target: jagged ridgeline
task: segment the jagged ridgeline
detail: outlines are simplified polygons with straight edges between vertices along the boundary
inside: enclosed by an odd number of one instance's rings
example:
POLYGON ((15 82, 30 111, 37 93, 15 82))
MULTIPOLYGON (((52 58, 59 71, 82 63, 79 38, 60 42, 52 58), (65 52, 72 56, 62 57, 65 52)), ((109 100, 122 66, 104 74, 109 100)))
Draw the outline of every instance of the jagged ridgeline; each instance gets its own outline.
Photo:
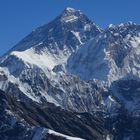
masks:
POLYGON ((61 14, 52 21, 47 24, 37 28, 1 57, 0 62, 0 117, 0 140, 68 140, 139 140, 140 126, 139 121, 140 117, 140 31, 140 25, 130 22, 118 25, 110 25, 104 30, 99 27, 82 12, 71 8, 66 8, 61 14))

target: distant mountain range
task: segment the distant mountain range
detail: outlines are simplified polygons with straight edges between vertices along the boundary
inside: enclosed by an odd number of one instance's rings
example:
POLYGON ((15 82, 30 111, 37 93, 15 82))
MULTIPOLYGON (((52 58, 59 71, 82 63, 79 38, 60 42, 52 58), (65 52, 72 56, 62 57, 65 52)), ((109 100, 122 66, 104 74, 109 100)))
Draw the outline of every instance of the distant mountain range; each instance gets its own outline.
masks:
POLYGON ((109 25, 104 31, 79 10, 76 10, 72 8, 66 8, 59 16, 49 23, 36 29, 28 35, 10 50, 1 57, 0 62, 0 128, 0 140, 84 140, 139 140, 140 126, 140 51, 140 25, 130 22, 118 25, 109 25))

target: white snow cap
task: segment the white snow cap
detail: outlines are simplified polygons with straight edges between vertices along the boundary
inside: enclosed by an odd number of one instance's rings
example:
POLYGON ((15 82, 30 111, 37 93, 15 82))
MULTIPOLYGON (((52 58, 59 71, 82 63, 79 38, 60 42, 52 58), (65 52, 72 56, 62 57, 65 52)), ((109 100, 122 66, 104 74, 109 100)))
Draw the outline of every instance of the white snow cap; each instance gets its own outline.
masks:
POLYGON ((116 26, 112 24, 111 25, 110 23, 109 28, 114 28, 116 26))
POLYGON ((68 7, 66 8, 65 9, 62 14, 61 19, 62 21, 67 23, 68 22, 72 22, 76 21, 79 17, 80 14, 81 16, 82 12, 79 10, 77 10, 73 8, 68 7))
POLYGON ((75 11, 75 9, 70 7, 67 7, 66 10, 69 11, 75 11))
POLYGON ((66 9, 65 7, 64 13, 67 13, 72 14, 76 12, 79 12, 81 15, 82 13, 80 10, 68 7, 66 9))
POLYGON ((81 10, 77 10, 73 8, 69 7, 68 6, 65 10, 69 12, 74 12, 79 11, 81 10))

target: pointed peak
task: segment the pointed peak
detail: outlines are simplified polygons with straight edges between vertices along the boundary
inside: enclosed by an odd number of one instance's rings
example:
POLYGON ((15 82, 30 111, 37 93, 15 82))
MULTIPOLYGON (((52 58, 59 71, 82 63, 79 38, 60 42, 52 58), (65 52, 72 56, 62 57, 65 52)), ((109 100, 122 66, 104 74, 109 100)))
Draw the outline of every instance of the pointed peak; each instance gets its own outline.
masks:
POLYGON ((67 7, 67 9, 66 7, 62 13, 62 16, 66 16, 75 15, 81 15, 83 13, 79 10, 77 10, 73 8, 67 7))
POLYGON ((109 24, 108 28, 115 28, 115 25, 113 24, 109 24))
POLYGON ((60 18, 62 22, 67 22, 65 23, 69 22, 73 22, 80 18, 81 18, 85 15, 79 10, 77 10, 73 8, 68 7, 66 8, 65 8, 60 17, 60 18))
POLYGON ((81 11, 70 7, 66 7, 64 10, 64 12, 74 13, 75 12, 79 12, 81 11))
POLYGON ((67 9, 66 7, 64 11, 73 12, 77 11, 73 8, 69 7, 67 7, 67 9))

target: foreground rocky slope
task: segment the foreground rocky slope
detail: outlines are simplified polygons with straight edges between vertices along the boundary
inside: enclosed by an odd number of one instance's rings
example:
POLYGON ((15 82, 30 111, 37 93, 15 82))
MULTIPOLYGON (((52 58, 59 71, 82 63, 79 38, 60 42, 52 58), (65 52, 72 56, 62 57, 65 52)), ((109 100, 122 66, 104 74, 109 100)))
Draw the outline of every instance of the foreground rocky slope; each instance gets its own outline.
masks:
POLYGON ((43 139, 51 139, 51 132, 54 138, 58 136, 64 138, 65 139, 69 136, 61 136, 61 134, 57 135, 52 130, 54 130, 60 133, 71 136, 71 139, 75 137, 80 137, 87 140, 97 139, 101 140, 105 137, 108 132, 104 127, 104 120, 101 118, 96 118, 91 115, 87 113, 79 113, 69 112, 64 110, 59 107, 57 107, 52 104, 47 103, 43 106, 32 101, 30 101, 30 103, 19 101, 18 101, 13 97, 1 91, 0 92, 0 107, 1 111, 0 124, 0 139, 5 139, 9 136, 9 139, 32 139, 34 140, 38 135, 38 140, 42 138, 43 139))

